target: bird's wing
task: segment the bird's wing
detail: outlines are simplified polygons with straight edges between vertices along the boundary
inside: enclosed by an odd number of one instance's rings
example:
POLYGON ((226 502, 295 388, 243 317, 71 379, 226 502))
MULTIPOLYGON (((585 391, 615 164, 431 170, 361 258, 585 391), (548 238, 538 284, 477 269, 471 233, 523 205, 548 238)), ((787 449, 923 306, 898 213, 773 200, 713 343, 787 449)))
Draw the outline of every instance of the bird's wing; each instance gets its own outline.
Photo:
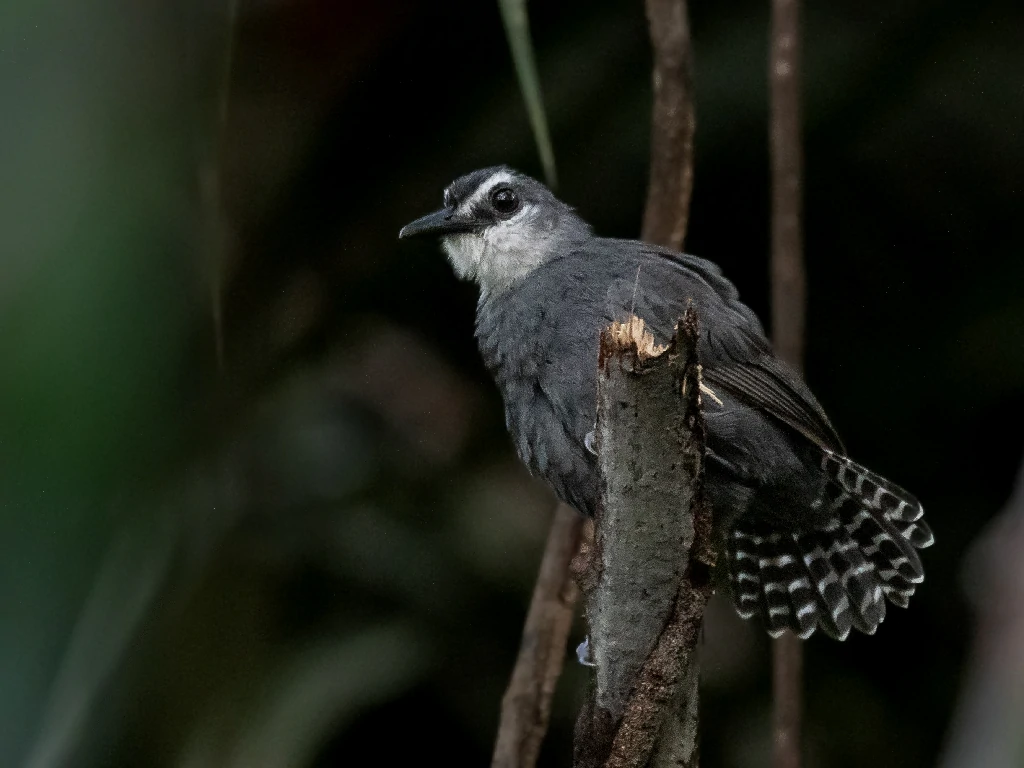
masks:
MULTIPOLYGON (((822 447, 842 451, 842 443, 824 411, 799 375, 775 356, 758 319, 751 309, 740 302, 737 291, 713 263, 700 258, 661 250, 645 244, 635 243, 624 259, 630 266, 626 275, 617 278, 607 292, 609 315, 620 320, 631 312, 645 320, 660 343, 672 338, 676 323, 690 304, 697 310, 700 326, 699 350, 705 380, 712 389, 720 388, 740 400, 765 411, 822 447)), ((621 276, 626 270, 624 265, 616 272, 621 276)))

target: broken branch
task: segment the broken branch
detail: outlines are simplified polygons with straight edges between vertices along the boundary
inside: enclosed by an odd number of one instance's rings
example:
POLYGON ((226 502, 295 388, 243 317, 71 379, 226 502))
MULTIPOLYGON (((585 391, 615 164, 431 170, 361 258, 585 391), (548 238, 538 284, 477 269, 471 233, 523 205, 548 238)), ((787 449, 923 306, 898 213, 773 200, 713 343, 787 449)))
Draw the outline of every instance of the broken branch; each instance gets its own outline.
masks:
POLYGON ((599 368, 597 426, 598 461, 604 484, 596 522, 591 585, 585 596, 595 674, 592 693, 577 722, 574 766, 581 768, 666 765, 697 766, 698 667, 695 652, 704 608, 711 594, 710 567, 714 563, 710 508, 703 497, 704 426, 700 408, 700 370, 696 359, 697 314, 689 309, 668 349, 655 346, 637 319, 603 332, 599 368))

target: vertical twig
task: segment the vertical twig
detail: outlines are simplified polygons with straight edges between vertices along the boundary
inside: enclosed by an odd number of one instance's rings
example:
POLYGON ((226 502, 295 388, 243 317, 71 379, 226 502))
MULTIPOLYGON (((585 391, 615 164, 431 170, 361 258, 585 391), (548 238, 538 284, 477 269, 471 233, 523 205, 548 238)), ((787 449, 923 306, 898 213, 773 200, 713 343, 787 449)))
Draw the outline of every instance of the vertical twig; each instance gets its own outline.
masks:
POLYGON ((773 641, 772 661, 773 665, 772 685, 774 706, 773 719, 773 768, 800 768, 800 754, 802 694, 801 690, 803 658, 801 640, 793 634, 788 632, 773 641))
POLYGON ((564 663, 566 645, 573 618, 578 591, 570 572, 570 565, 578 549, 584 518, 570 507, 561 503, 556 510, 523 631, 521 646, 508 688, 503 699, 498 734, 492 761, 493 768, 524 768, 535 765, 550 717, 551 700, 564 663))
POLYGON ((693 184, 693 145, 695 121, 692 93, 692 58, 686 0, 645 0, 653 53, 653 102, 651 137, 651 165, 647 200, 640 237, 645 241, 681 250, 687 229, 689 208, 693 184))
MULTIPOLYGON (((770 142, 772 173, 771 275, 772 279, 772 334, 777 355, 798 370, 802 370, 804 340, 805 282, 802 247, 801 211, 802 173, 800 73, 799 0, 772 0, 771 37, 769 71, 770 93, 770 142)), ((802 647, 797 636, 787 632, 773 643, 773 765, 777 768, 798 768, 800 761, 802 647)))
POLYGON ((800 56, 799 29, 799 0, 772 0, 772 20, 770 70, 770 135, 772 178, 771 272, 772 276, 772 332, 776 353, 793 367, 802 370, 804 340, 805 284, 801 220, 802 214, 802 183, 803 163, 801 141, 800 56))

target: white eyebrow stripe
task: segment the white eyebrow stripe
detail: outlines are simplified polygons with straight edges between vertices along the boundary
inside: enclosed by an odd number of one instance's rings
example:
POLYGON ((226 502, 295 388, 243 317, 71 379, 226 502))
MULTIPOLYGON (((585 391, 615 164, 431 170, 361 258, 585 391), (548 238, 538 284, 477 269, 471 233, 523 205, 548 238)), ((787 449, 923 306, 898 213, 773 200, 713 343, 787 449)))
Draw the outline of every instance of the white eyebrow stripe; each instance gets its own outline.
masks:
POLYGON ((457 213, 462 214, 469 214, 478 203, 487 196, 494 187, 500 184, 507 183, 511 183, 515 177, 510 173, 506 171, 498 171, 478 186, 476 190, 458 206, 457 213))

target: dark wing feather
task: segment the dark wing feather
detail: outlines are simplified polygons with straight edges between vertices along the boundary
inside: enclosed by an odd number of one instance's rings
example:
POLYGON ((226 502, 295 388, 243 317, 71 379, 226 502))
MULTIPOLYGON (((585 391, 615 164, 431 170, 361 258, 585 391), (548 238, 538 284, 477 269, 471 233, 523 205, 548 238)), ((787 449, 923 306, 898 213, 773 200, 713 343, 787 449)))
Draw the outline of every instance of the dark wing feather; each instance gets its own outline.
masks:
POLYGON ((739 399, 765 410, 821 447, 845 453, 842 443, 821 407, 802 381, 794 382, 795 374, 774 357, 765 356, 746 364, 722 365, 705 368, 704 377, 711 387, 720 387, 739 399))
POLYGON ((720 387, 734 397, 770 414, 820 446, 842 452, 842 443, 822 408, 799 375, 775 357, 761 325, 753 311, 739 300, 738 292, 713 263, 697 257, 660 250, 650 245, 635 243, 624 261, 632 264, 630 277, 617 280, 608 290, 609 311, 617 320, 632 312, 645 320, 660 343, 665 343, 673 334, 675 324, 690 303, 697 309, 701 325, 700 353, 706 382, 713 389, 720 387))

